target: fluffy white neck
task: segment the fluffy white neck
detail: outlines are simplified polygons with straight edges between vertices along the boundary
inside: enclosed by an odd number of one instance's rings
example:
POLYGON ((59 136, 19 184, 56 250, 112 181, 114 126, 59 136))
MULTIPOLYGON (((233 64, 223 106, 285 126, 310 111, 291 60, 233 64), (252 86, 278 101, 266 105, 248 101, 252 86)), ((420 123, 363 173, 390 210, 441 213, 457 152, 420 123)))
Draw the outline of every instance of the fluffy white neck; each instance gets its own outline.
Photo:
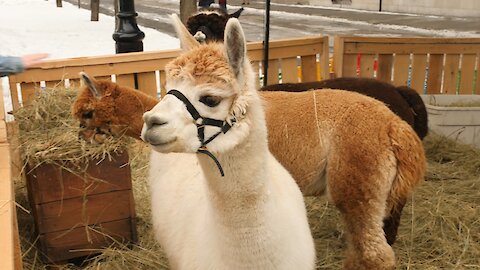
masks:
MULTIPOLYGON (((267 163, 268 153, 267 133, 263 111, 259 103, 250 105, 246 118, 241 120, 250 122, 249 134, 244 140, 232 149, 228 151, 216 154, 216 156, 224 171, 225 177, 221 176, 219 171, 213 160, 209 157, 203 154, 198 154, 200 164, 205 175, 208 192, 212 205, 219 215, 231 221, 232 212, 236 219, 241 219, 242 214, 241 211, 251 211, 251 208, 256 208, 264 202, 268 187, 267 163)), ((223 139, 219 136, 218 140, 223 139)))

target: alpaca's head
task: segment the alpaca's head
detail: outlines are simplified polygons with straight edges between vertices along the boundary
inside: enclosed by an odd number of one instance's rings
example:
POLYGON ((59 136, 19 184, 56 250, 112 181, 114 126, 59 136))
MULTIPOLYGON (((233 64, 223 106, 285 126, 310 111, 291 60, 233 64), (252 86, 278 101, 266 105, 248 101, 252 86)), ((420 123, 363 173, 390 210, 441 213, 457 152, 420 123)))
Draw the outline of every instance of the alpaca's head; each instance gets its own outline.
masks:
POLYGON ((79 137, 94 143, 101 143, 109 136, 118 136, 124 133, 125 126, 120 125, 115 113, 115 89, 119 86, 112 82, 104 80, 97 80, 83 72, 80 72, 80 77, 83 82, 83 88, 81 88, 72 108, 72 114, 80 123, 79 137))
POLYGON ((186 24, 189 32, 200 42, 214 42, 223 41, 224 36, 224 32, 227 21, 231 18, 238 18, 243 10, 243 7, 234 13, 228 14, 223 10, 219 8, 202 8, 195 14, 188 18, 186 24))
POLYGON ((249 132, 249 126, 247 118, 248 105, 255 93, 254 75, 246 54, 246 43, 244 34, 239 22, 235 19, 229 20, 225 30, 225 40, 223 44, 219 43, 207 45, 201 45, 192 37, 176 15, 173 15, 174 24, 185 52, 169 63, 166 68, 168 94, 150 111, 144 114, 144 124, 142 132, 142 139, 151 144, 154 150, 161 152, 186 152, 195 153, 202 147, 207 147, 212 152, 221 152, 231 149, 245 139, 249 132), (212 137, 216 138, 204 145, 202 145, 212 137), (204 134, 204 140, 202 140, 200 133, 204 134), (205 126, 201 127, 203 122, 205 126))

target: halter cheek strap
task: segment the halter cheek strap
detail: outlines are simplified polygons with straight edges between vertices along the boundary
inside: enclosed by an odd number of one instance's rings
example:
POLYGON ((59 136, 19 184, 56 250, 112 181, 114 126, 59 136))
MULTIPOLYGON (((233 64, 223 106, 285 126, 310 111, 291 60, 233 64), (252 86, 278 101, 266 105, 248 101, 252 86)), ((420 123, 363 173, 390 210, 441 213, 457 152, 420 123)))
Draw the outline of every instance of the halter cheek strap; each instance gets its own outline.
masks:
POLYGON ((224 171, 216 157, 207 149, 206 145, 222 133, 226 133, 236 121, 235 119, 232 119, 232 125, 231 125, 226 121, 203 117, 200 114, 189 100, 179 91, 175 89, 171 89, 167 94, 170 94, 176 97, 185 104, 188 112, 190 113, 196 124, 197 128, 198 137, 201 143, 201 146, 198 150, 199 153, 205 154, 210 157, 214 161, 218 168, 220 172, 222 177, 224 176, 224 171), (205 140, 205 127, 206 125, 220 127, 221 130, 209 138, 205 140))

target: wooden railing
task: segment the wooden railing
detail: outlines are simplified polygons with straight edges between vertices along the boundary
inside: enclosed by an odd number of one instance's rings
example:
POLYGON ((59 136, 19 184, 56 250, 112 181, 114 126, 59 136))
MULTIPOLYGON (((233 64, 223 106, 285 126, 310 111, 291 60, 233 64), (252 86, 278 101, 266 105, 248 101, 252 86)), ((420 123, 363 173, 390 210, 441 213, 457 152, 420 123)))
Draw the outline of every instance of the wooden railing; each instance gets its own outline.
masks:
MULTIPOLYGON (((4 105, 3 94, 0 97, 0 237, 1 241, 0 248, 0 269, 22 269, 21 253, 20 249, 18 228, 17 224, 15 199, 12 173, 11 154, 11 148, 7 134, 7 124, 5 120, 4 105)), ((0 93, 3 93, 1 84, 0 85, 0 93)))
POLYGON ((404 38, 348 37, 336 36, 334 42, 334 68, 336 77, 348 76, 373 77, 398 85, 408 85, 423 94, 480 94, 480 88, 479 62, 480 50, 480 38, 404 38))
MULTIPOLYGON (((78 84, 78 73, 83 71, 97 78, 109 79, 113 76, 117 83, 138 89, 148 94, 156 97, 164 92, 165 74, 164 68, 167 63, 179 55, 180 50, 169 50, 167 51, 144 52, 93 57, 67 59, 48 61, 36 67, 19 74, 9 76, 10 87, 12 96, 12 105, 14 110, 20 106, 17 89, 17 84, 21 92, 21 96, 24 104, 28 103, 33 97, 36 91, 40 91, 43 84, 47 87, 62 85, 67 82, 71 85, 78 84)), ((270 41, 268 82, 273 83, 279 83, 279 71, 282 75, 282 82, 313 81, 328 76, 328 37, 307 37, 299 39, 290 39, 270 41)), ((248 53, 255 70, 259 72, 263 59, 263 46, 261 42, 248 43, 248 53)))

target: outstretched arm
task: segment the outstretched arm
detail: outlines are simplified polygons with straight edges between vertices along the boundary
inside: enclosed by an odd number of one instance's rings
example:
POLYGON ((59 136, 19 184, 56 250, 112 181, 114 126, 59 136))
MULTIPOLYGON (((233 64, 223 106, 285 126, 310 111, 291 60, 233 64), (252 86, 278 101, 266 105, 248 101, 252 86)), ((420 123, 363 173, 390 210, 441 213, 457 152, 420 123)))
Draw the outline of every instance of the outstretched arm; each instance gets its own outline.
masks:
POLYGON ((19 73, 32 66, 39 63, 49 55, 41 52, 41 54, 34 54, 24 55, 23 57, 9 56, 0 56, 0 77, 10 75, 15 73, 19 73))

